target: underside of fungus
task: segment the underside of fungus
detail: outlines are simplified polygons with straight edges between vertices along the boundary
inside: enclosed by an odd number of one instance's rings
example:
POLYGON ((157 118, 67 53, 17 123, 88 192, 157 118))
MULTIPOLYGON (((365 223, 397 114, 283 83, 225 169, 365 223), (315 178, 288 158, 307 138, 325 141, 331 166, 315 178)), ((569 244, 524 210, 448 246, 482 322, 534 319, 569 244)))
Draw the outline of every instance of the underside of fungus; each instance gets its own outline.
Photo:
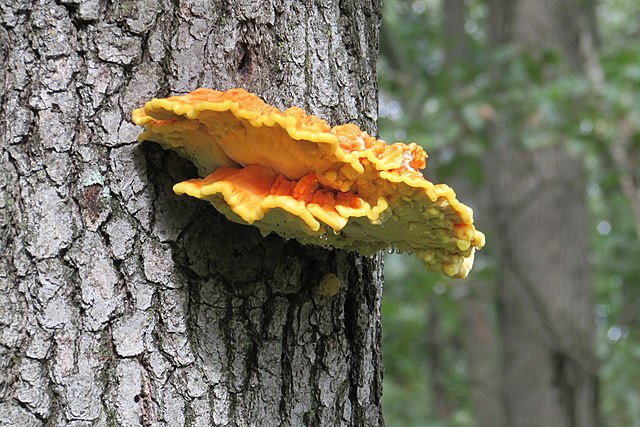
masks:
POLYGON ((473 227, 473 211, 457 200, 454 191, 446 185, 430 183, 420 172, 426 165, 426 152, 416 144, 388 144, 369 135, 352 124, 331 127, 327 122, 296 107, 283 111, 267 104, 254 94, 236 88, 225 92, 207 89, 199 89, 187 95, 152 100, 133 112, 133 121, 145 128, 138 140, 156 142, 166 149, 173 149, 196 165, 202 178, 185 181, 174 185, 174 192, 207 200, 231 221, 254 225, 265 235, 273 232, 285 238, 294 238, 302 243, 355 251, 367 256, 387 247, 414 253, 431 269, 453 277, 466 277, 472 266, 474 251, 484 246, 484 235, 473 227))

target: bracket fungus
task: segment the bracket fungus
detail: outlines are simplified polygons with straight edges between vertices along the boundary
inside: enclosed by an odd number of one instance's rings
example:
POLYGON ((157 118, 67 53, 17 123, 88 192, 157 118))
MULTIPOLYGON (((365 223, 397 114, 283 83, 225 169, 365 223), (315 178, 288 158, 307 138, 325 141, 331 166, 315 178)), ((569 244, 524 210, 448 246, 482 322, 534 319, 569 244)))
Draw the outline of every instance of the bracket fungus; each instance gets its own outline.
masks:
POLYGON ((265 235, 273 232, 285 238, 294 238, 302 243, 347 250, 369 255, 390 246, 415 254, 432 270, 441 271, 451 277, 465 278, 472 266, 475 250, 484 246, 484 235, 473 227, 473 211, 457 200, 454 191, 446 185, 430 183, 420 172, 426 165, 426 152, 417 144, 387 143, 369 135, 352 123, 331 127, 327 122, 296 107, 282 111, 266 103, 257 96, 242 89, 234 89, 224 92, 208 89, 199 89, 186 95, 152 100, 133 112, 133 122, 145 127, 138 140, 158 142, 163 148, 174 150, 194 163, 201 177, 176 184, 173 191, 209 201, 231 221, 254 225, 265 235))

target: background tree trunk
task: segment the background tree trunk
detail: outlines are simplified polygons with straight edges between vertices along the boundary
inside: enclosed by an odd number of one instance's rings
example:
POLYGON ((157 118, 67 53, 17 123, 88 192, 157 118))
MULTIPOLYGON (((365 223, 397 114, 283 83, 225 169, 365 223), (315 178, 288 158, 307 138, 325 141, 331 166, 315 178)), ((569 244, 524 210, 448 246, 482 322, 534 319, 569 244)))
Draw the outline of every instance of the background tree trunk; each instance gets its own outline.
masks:
MULTIPOLYGON (((505 350, 505 394, 510 426, 597 426, 597 367, 594 344, 593 293, 590 274, 587 214, 583 165, 581 160, 573 157, 559 144, 529 152, 516 147, 518 135, 511 134, 506 126, 497 130, 496 141, 503 141, 486 158, 496 241, 500 248, 499 259, 502 274, 499 293, 502 312, 501 324, 505 350)), ((591 15, 586 8, 592 3, 569 0, 520 0, 516 2, 504 0, 491 0, 490 36, 495 46, 508 42, 527 48, 560 48, 571 63, 578 67, 583 63, 578 44, 589 27, 581 24, 591 15)))
MULTIPOLYGON (((503 357, 496 316, 496 285, 491 281, 473 274, 459 285, 465 287, 464 296, 461 300, 462 308, 462 342, 468 368, 468 375, 471 386, 471 399, 476 427, 508 427, 503 391, 502 371, 503 357)), ((455 76, 460 74, 461 69, 473 67, 471 40, 465 28, 467 17, 467 6, 464 0, 448 0, 442 2, 443 28, 446 72, 453 77, 453 85, 460 92, 463 79, 455 76)), ((462 200, 473 201, 473 208, 479 212, 487 212, 490 208, 487 188, 470 182, 462 172, 449 179, 462 200)), ((485 223, 489 219, 483 215, 478 215, 478 219, 485 223)), ((465 122, 462 113, 458 111, 460 124, 465 122)), ((491 245, 484 250, 492 251, 491 245)))
POLYGON ((131 111, 153 97, 184 93, 201 86, 223 90, 240 85, 279 107, 298 105, 334 123, 352 120, 373 133, 377 116, 376 55, 380 4, 375 0, 297 2, 265 1, 72 0, 28 2, 9 0, 0 4, 0 347, 0 425, 25 425, 219 426, 382 425, 381 408, 380 324, 381 260, 303 246, 272 236, 263 239, 254 228, 230 223, 207 204, 172 194, 171 184, 197 175, 193 166, 173 153, 133 142, 140 130, 129 121, 131 111), (321 296, 316 286, 325 273, 336 273, 343 285, 335 297, 321 296))

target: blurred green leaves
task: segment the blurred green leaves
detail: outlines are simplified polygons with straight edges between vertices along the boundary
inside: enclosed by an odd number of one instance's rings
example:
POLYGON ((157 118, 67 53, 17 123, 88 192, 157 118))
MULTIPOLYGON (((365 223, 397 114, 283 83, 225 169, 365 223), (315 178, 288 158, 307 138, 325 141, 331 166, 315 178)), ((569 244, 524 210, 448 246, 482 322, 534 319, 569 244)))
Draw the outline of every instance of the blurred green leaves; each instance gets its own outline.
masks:
MULTIPOLYGON (((640 353, 640 277, 640 212, 633 210, 633 187, 640 198, 640 107, 640 3, 636 0, 601 0, 597 12, 600 38, 597 57, 587 58, 587 74, 573 70, 556 50, 488 49, 486 25, 488 14, 484 1, 467 0, 464 30, 469 46, 463 61, 448 65, 445 55, 447 39, 444 34, 441 2, 436 0, 389 0, 384 2, 381 56, 379 70, 381 94, 380 132, 382 139, 416 141, 424 146, 430 157, 426 174, 429 179, 441 181, 460 176, 480 189, 483 181, 482 153, 504 142, 494 138, 496 128, 518 136, 521 147, 528 150, 561 143, 587 164, 592 240, 592 263, 598 302, 593 314, 598 330, 598 353, 601 358, 601 406, 604 425, 640 425, 640 373, 637 369, 640 353)), ((384 408, 388 426, 435 426, 474 425, 470 402, 471 384, 464 368, 465 356, 460 344, 462 329, 460 299, 466 285, 444 283, 443 278, 429 274, 408 257, 391 256, 387 261, 385 295, 383 299, 385 382, 384 408), (437 333, 442 347, 439 369, 444 382, 443 396, 434 395, 434 373, 431 365, 428 333, 437 333), (435 311, 438 319, 437 332, 429 321, 435 311), (438 410, 444 403, 446 411, 438 410)), ((472 274, 492 275, 491 267, 472 274)))
POLYGON ((473 425, 468 399, 469 384, 464 357, 460 351, 460 340, 461 318, 458 300, 465 288, 452 286, 453 281, 435 273, 427 272, 418 260, 410 257, 395 254, 385 257, 385 273, 386 281, 382 315, 384 328, 383 342, 385 370, 385 383, 383 408, 387 425, 394 426, 438 426, 453 425, 466 426, 473 425), (440 361, 439 369, 435 370, 431 357, 437 354, 440 361), (443 389, 433 388, 434 382, 442 383, 443 389), (443 415, 450 419, 452 423, 444 422, 443 415))

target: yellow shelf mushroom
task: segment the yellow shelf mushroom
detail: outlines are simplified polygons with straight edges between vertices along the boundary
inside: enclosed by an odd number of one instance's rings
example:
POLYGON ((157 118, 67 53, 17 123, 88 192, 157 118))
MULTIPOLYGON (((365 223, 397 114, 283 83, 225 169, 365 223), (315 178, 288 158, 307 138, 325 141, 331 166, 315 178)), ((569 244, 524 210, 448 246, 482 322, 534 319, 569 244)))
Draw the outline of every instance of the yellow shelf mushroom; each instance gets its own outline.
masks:
POLYGON ((474 252, 484 246, 484 235, 473 226, 473 211, 457 200, 454 191, 444 184, 434 184, 425 179, 420 170, 426 166, 426 152, 417 144, 387 143, 369 135, 352 124, 331 127, 327 122, 296 107, 281 111, 241 88, 224 92, 208 89, 199 89, 186 95, 152 100, 133 112, 133 122, 145 127, 138 140, 156 142, 166 149, 173 149, 196 165, 202 178, 185 181, 174 185, 174 192, 208 200, 231 221, 255 225, 264 235, 273 232, 285 238, 294 238, 302 243, 354 251, 367 255, 390 246, 413 253, 429 268, 453 277, 465 278, 472 267, 474 252))

